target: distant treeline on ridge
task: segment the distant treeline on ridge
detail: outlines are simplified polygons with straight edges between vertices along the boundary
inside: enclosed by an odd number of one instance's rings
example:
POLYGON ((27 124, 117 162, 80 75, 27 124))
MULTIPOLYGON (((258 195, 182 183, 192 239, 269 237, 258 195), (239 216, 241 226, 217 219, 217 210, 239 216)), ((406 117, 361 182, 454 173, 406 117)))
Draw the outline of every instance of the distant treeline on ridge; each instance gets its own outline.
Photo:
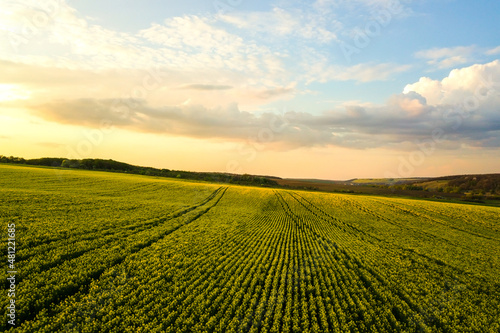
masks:
POLYGON ((8 163, 69 168, 89 170, 106 171, 154 176, 186 179, 225 183, 248 185, 271 186, 278 186, 277 182, 271 178, 277 178, 275 177, 250 175, 246 174, 241 175, 237 174, 209 172, 197 172, 183 171, 137 166, 112 160, 98 159, 83 159, 79 160, 59 158, 48 158, 27 159, 11 156, 9 157, 0 155, 0 163, 8 163))

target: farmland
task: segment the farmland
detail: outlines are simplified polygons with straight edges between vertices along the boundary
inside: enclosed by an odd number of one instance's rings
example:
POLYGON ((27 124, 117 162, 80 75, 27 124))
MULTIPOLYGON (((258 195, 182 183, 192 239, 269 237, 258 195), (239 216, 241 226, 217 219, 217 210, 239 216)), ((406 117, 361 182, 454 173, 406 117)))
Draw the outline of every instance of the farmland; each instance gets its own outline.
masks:
MULTIPOLYGON (((8 234, 8 225, 16 224, 16 327, 7 323, 8 298, 2 298, 3 319, 0 330, 11 332, 409 332, 494 332, 500 331, 500 208, 394 198, 249 187, 100 172, 0 165, 0 216, 3 236, 8 234)), ((7 261, 4 255, 3 280, 7 278, 7 261)))

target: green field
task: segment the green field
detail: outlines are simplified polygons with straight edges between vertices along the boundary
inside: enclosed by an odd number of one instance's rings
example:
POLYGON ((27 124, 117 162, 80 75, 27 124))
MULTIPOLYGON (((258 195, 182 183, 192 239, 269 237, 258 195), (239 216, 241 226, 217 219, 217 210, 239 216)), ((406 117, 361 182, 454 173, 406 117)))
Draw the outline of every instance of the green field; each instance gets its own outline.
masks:
MULTIPOLYGON (((4 249, 3 280, 7 278, 7 237, 9 224, 15 224, 16 328, 7 323, 8 297, 2 297, 3 318, 0 331, 19 332, 409 332, 500 332, 500 208, 372 196, 359 196, 212 184, 124 174, 0 165, 0 212, 4 249)), ((8 284, 4 284, 4 296, 8 291, 8 284)))
POLYGON ((363 179, 355 179, 351 181, 350 182, 350 183, 357 184, 380 184, 393 185, 393 184, 402 182, 405 183, 409 183, 414 182, 419 180, 419 178, 397 178, 393 179, 385 178, 367 178, 363 179))

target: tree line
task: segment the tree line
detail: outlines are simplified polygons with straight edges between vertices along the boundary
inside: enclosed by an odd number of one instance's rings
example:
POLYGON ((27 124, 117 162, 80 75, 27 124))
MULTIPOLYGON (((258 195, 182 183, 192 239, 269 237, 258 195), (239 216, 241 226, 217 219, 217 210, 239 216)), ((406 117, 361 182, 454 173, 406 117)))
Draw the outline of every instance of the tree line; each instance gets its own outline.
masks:
POLYGON ((10 157, 0 155, 0 163, 6 163, 32 165, 90 170, 116 172, 136 174, 151 176, 185 179, 207 181, 221 183, 264 186, 269 187, 279 187, 278 183, 270 177, 245 174, 241 175, 237 174, 210 172, 197 172, 163 169, 133 165, 109 159, 75 159, 53 158, 48 157, 33 159, 25 159, 20 157, 8 156, 10 157))

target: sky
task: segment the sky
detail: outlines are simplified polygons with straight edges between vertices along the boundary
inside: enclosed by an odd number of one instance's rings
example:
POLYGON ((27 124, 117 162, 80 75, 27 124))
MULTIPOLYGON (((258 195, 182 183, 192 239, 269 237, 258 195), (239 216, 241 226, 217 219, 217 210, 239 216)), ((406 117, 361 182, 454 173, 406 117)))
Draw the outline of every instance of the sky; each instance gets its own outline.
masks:
POLYGON ((500 2, 495 0, 472 1, 458 0, 315 0, 307 1, 191 0, 107 1, 75 0, 4 0, 0 5, 0 155, 34 158, 51 156, 71 159, 98 158, 113 159, 133 164, 180 170, 244 173, 296 178, 342 179, 378 177, 398 178, 500 172, 500 2))

